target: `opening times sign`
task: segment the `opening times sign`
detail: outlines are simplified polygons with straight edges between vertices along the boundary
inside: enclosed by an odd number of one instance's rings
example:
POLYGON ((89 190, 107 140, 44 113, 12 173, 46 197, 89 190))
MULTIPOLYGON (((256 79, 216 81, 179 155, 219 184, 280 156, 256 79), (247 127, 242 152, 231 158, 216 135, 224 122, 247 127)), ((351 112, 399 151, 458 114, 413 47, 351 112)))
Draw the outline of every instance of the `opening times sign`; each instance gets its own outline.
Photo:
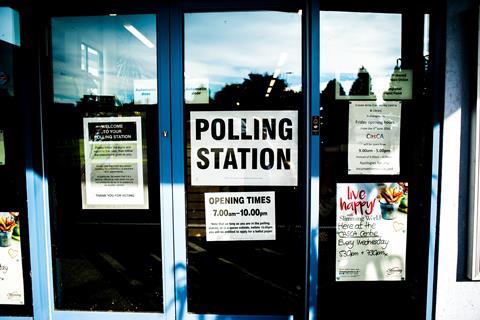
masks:
POLYGON ((205 193, 205 203, 206 235, 207 241, 231 241, 254 240, 275 240, 276 236, 275 215, 275 192, 223 192, 221 193, 205 193))
POLYGON ((194 111, 190 112, 191 134, 191 174, 193 186, 297 186, 298 156, 298 111, 271 110, 273 111, 194 111))
POLYGON ((85 176, 82 183, 83 209, 148 209, 148 189, 144 180, 144 173, 143 155, 141 117, 94 117, 83 119, 84 131, 84 154, 85 176))

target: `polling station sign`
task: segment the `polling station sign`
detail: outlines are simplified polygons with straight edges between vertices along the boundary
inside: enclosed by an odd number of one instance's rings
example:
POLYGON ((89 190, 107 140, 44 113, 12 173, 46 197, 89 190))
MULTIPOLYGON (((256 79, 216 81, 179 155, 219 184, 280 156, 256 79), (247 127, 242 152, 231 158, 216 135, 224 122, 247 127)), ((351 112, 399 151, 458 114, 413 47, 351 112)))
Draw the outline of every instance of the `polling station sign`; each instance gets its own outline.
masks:
POLYGON ((269 111, 194 111, 190 112, 191 140, 191 182, 193 186, 296 186, 298 178, 298 111, 271 110, 269 111))

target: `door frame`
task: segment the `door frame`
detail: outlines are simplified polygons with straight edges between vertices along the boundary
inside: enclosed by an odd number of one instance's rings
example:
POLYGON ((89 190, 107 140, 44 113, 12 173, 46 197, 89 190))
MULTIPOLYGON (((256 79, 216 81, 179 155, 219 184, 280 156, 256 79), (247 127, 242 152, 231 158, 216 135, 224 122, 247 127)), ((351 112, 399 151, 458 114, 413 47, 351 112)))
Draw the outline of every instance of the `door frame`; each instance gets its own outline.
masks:
POLYGON ((309 149, 314 146, 314 141, 319 142, 319 136, 311 136, 310 121, 312 115, 319 115, 319 95, 315 94, 313 88, 319 88, 319 60, 312 57, 319 53, 318 22, 319 11, 314 9, 316 1, 301 0, 296 3, 285 1, 266 0, 258 1, 232 1, 228 3, 213 0, 200 2, 192 1, 184 1, 179 4, 172 6, 171 19, 171 55, 172 111, 172 139, 173 191, 175 238, 175 266, 181 266, 175 270, 177 306, 177 319, 200 320, 255 319, 274 320, 316 318, 317 282, 318 247, 316 243, 318 239, 318 215, 313 215, 309 212, 318 212, 318 199, 319 185, 318 170, 319 164, 318 159, 319 153, 309 149), (305 276, 304 283, 305 291, 303 311, 299 314, 284 316, 279 316, 195 314, 188 313, 186 262, 186 199, 185 195, 184 124, 183 104, 184 44, 184 13, 201 12, 284 10, 298 7, 299 4, 302 11, 302 87, 304 98, 299 113, 302 117, 304 131, 299 133, 299 139, 303 139, 305 149, 303 154, 299 154, 299 163, 303 162, 304 171, 299 171, 299 186, 301 194, 301 212, 304 216, 305 226, 305 276), (312 163, 316 167, 312 174, 312 163), (310 198, 315 200, 310 203, 310 198))
MULTIPOLYGON (((36 26, 43 25, 44 29, 35 30, 31 35, 40 40, 33 47, 32 59, 41 63, 33 80, 39 85, 38 103, 33 103, 30 112, 26 117, 26 123, 33 126, 26 126, 26 176, 32 280, 33 312, 35 319, 57 319, 61 320, 94 319, 119 320, 182 319, 215 320, 238 319, 293 319, 288 316, 265 316, 260 318, 253 316, 201 315, 187 313, 187 287, 178 285, 179 281, 186 281, 186 273, 174 267, 180 263, 186 265, 185 200, 183 109, 183 13, 189 11, 275 10, 292 4, 286 0, 236 1, 229 3, 214 0, 198 2, 192 0, 175 4, 162 2, 154 4, 148 3, 138 11, 130 4, 118 9, 119 14, 149 13, 157 15, 157 74, 159 98, 158 106, 169 106, 159 109, 160 188, 162 239, 164 313, 96 312, 63 311, 55 310, 50 229, 48 178, 43 151, 45 147, 43 121, 44 111, 42 106, 49 104, 51 79, 49 70, 50 46, 42 42, 49 27, 44 19, 35 20, 36 26), (165 130, 168 137, 162 136, 165 130)), ((303 193, 306 219, 305 311, 298 319, 317 319, 317 312, 322 307, 317 305, 319 256, 318 251, 319 219, 320 161, 320 137, 311 131, 311 118, 319 115, 320 53, 320 0, 302 0, 302 71, 304 100, 303 107, 305 132, 299 132, 299 138, 304 139, 305 151, 303 155, 305 188, 303 193)), ((434 306, 435 262, 438 192, 438 170, 441 133, 441 126, 436 124, 433 131, 432 180, 430 216, 430 237, 428 257, 428 280, 426 302, 426 319, 431 319, 434 306)), ((58 16, 63 9, 63 15, 83 15, 79 7, 58 9, 48 13, 47 17, 58 16)), ((436 38, 431 37, 432 47, 438 55, 442 38, 437 34, 436 38)), ((94 4, 87 9, 81 4, 85 15, 98 13, 106 8, 100 9, 94 4)), ((441 29, 441 21, 432 19, 431 35, 441 29)), ((434 89, 434 97, 439 96, 438 83, 434 89)), ((438 56, 435 62, 436 69, 441 69, 438 56)), ((441 104, 436 104, 435 111, 440 112, 441 104)))
POLYGON ((170 113, 170 77, 169 52, 169 9, 165 4, 147 5, 140 10, 136 10, 129 5, 125 7, 117 4, 107 8, 105 4, 93 4, 89 7, 81 9, 77 7, 57 7, 37 21, 43 28, 34 35, 39 39, 45 39, 37 44, 40 67, 37 74, 40 88, 39 105, 34 108, 27 121, 34 123, 32 131, 27 133, 28 137, 39 137, 33 141, 29 141, 28 145, 38 146, 39 150, 30 150, 27 154, 27 166, 26 173, 29 221, 33 227, 29 229, 31 258, 33 301, 33 314, 35 319, 75 320, 82 319, 97 319, 126 320, 130 319, 151 320, 169 320, 175 318, 175 305, 174 278, 170 273, 173 268, 173 232, 171 166, 170 113), (160 166, 159 175, 159 196, 151 195, 160 201, 161 240, 162 256, 163 313, 143 312, 112 312, 55 310, 51 230, 49 198, 48 171, 44 151, 47 147, 43 124, 46 111, 43 107, 52 103, 53 99, 52 83, 53 79, 51 55, 51 18, 66 16, 80 16, 107 15, 113 12, 120 14, 151 14, 156 16, 157 58, 158 115, 159 163, 151 164, 160 166))

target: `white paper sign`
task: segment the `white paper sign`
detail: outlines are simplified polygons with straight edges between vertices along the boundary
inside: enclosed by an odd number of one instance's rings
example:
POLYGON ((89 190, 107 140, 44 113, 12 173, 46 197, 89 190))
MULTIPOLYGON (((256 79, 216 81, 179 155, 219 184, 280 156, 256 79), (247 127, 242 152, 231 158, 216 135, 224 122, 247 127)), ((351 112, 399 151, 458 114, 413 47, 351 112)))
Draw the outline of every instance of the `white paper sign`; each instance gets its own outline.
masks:
POLYGON ((209 104, 209 80, 205 78, 185 78, 185 104, 209 104))
POLYGON ((144 171, 142 141, 141 117, 94 117, 83 119, 84 141, 84 154, 85 174, 82 191, 83 209, 148 209, 148 189, 144 182, 144 171))
POLYGON ((22 256, 20 238, 20 227, 18 224, 18 212, 0 212, 0 297, 0 305, 24 305, 24 288, 23 277, 22 256))
POLYGON ((298 154, 298 111, 271 110, 273 111, 198 111, 190 113, 191 137, 191 183, 195 186, 229 186, 236 185, 297 186, 298 154))
POLYGON ((408 183, 384 183, 380 184, 370 183, 359 184, 351 183, 341 183, 337 185, 336 264, 336 281, 398 281, 405 280, 408 199, 408 183))
POLYGON ((409 69, 401 70, 395 69, 391 77, 390 82, 389 89, 384 92, 383 96, 384 100, 412 100, 412 87, 413 71, 409 69))
POLYGON ((156 79, 134 79, 134 104, 138 105, 139 104, 157 104, 157 84, 156 79))
POLYGON ((4 138, 4 134, 3 130, 0 130, 0 165, 5 165, 5 147, 4 138))
POLYGON ((400 132, 401 110, 401 103, 397 101, 386 102, 378 105, 374 102, 358 101, 351 101, 349 107, 349 129, 348 152, 348 174, 373 175, 396 175, 400 174, 400 132))
POLYGON ((234 241, 257 240, 275 240, 276 236, 275 215, 275 192, 234 192, 226 193, 205 193, 205 205, 206 233, 207 241, 234 241))

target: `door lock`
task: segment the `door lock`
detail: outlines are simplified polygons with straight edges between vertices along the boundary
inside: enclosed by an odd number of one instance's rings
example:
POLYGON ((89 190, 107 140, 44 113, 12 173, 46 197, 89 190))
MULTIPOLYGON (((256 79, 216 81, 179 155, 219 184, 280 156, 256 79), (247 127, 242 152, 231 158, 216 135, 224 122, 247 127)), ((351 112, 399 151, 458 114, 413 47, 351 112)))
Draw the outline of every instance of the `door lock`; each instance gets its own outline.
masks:
POLYGON ((167 130, 163 130, 163 137, 168 137, 168 131, 167 130))

